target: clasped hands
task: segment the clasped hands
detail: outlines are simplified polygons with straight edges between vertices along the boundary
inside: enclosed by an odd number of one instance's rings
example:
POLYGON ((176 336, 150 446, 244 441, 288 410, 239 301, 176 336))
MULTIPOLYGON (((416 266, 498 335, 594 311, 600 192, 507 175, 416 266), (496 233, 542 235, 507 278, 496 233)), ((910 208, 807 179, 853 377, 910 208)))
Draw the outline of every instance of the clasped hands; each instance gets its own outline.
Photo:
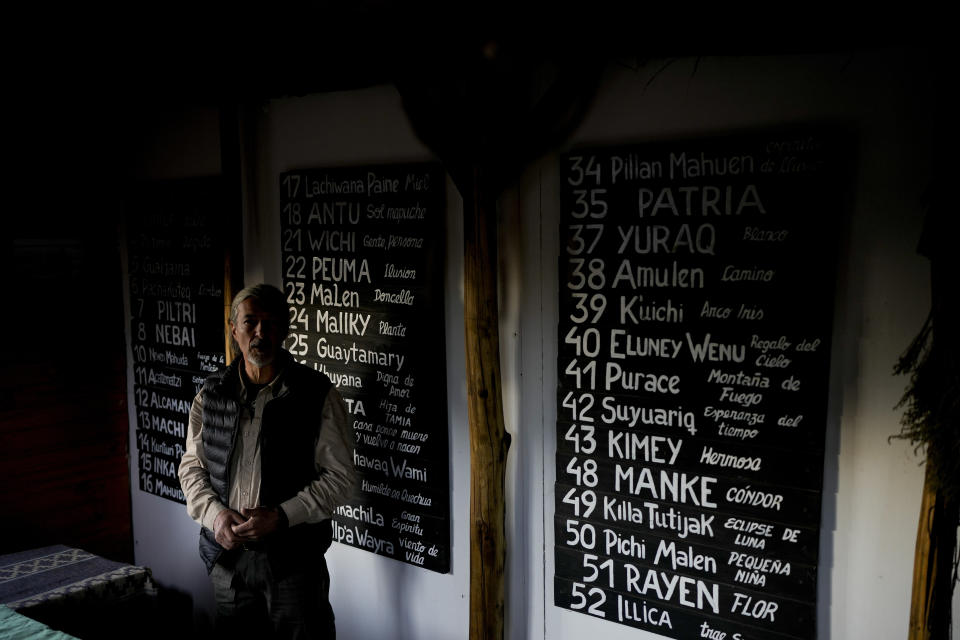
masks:
POLYGON ((245 543, 259 541, 280 528, 281 519, 276 507, 256 507, 254 508, 242 508, 240 512, 230 509, 223 510, 216 518, 214 524, 214 535, 217 542, 223 547, 228 550, 242 547, 245 543))

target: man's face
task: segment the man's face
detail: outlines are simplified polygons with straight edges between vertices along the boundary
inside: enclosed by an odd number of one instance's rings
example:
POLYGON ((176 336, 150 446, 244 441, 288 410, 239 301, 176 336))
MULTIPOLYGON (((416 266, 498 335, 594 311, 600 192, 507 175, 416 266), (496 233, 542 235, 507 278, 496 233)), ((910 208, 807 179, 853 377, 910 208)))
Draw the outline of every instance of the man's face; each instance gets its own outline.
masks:
POLYGON ((231 329, 233 337, 240 349, 246 361, 258 367, 263 367, 272 364, 283 341, 284 328, 279 323, 280 319, 273 317, 261 307, 255 298, 247 298, 238 305, 236 320, 231 329))

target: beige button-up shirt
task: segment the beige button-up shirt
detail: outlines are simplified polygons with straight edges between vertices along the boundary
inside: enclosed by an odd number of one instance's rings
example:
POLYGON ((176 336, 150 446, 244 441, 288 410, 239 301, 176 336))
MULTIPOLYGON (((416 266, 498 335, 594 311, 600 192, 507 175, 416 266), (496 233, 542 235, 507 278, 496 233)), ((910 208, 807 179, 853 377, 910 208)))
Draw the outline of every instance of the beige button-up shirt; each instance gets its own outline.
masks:
MULTIPOLYGON (((191 408, 185 451, 179 467, 179 476, 190 517, 211 531, 218 515, 227 507, 239 511, 242 507, 273 506, 259 504, 261 480, 260 428, 265 406, 276 396, 285 391, 283 371, 272 382, 260 389, 251 400, 246 377, 240 374, 240 396, 242 403, 238 427, 239 431, 231 463, 229 504, 223 504, 210 484, 202 438, 203 392, 197 394, 191 408)), ((357 477, 353 459, 355 437, 347 409, 342 397, 335 387, 331 388, 321 409, 321 427, 315 450, 315 464, 319 477, 281 504, 291 526, 306 522, 311 523, 330 518, 335 508, 344 503, 354 487, 357 477)))

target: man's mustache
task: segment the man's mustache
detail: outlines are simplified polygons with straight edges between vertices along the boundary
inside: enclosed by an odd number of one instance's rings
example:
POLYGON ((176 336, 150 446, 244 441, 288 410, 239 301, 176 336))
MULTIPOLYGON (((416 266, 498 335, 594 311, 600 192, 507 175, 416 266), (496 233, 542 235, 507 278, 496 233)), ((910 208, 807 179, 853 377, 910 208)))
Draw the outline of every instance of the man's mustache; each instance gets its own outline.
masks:
POLYGON ((269 340, 263 339, 254 339, 250 344, 250 348, 263 351, 266 348, 270 348, 271 344, 269 340))

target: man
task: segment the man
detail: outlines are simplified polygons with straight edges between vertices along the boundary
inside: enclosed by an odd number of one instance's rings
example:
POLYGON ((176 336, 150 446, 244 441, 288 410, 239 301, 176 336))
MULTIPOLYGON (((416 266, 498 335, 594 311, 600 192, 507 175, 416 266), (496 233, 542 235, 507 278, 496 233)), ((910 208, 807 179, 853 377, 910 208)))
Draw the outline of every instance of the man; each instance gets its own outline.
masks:
POLYGON ((232 301, 230 327, 235 349, 241 354, 224 370, 208 378, 192 405, 185 452, 178 471, 190 516, 201 525, 200 552, 210 575, 216 599, 218 636, 233 638, 335 638, 334 616, 328 600, 329 580, 324 555, 332 540, 331 514, 352 491, 356 476, 353 464, 353 431, 343 399, 325 375, 294 361, 281 345, 288 333, 288 306, 281 290, 263 284, 242 289, 232 301))

